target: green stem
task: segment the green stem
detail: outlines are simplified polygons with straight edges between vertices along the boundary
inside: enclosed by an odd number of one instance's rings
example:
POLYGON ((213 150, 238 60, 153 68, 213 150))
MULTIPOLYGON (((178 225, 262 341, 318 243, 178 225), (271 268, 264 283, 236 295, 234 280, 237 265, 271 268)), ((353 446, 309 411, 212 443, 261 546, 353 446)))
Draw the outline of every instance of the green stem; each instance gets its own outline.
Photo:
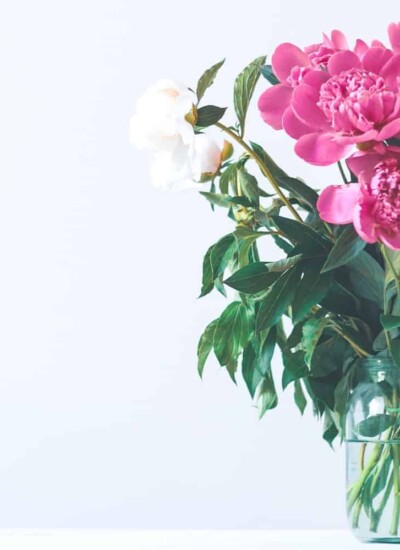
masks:
POLYGON ((379 459, 381 454, 383 445, 379 444, 375 444, 374 448, 368 461, 358 480, 352 487, 349 493, 347 501, 348 510, 350 511, 358 499, 363 488, 365 482, 372 470, 373 470, 379 459))
POLYGON ((346 184, 350 183, 347 180, 343 167, 340 161, 338 161, 337 164, 342 178, 344 183, 346 184))
POLYGON ((381 517, 385 508, 391 492, 393 484, 393 470, 389 477, 380 505, 374 513, 371 518, 370 529, 373 532, 377 532, 381 517))
POLYGON ((354 529, 358 529, 359 525, 359 521, 362 508, 362 498, 359 498, 356 503, 354 509, 353 513, 352 528, 354 529))
POLYGON ((280 188, 278 183, 268 168, 262 160, 244 140, 237 134, 227 127, 218 121, 215 125, 229 135, 233 139, 242 146, 245 151, 255 160, 264 176, 268 179, 277 194, 296 220, 301 223, 303 223, 303 221, 298 213, 290 202, 284 194, 280 188))
MULTIPOLYGON (((392 445, 393 469, 393 483, 394 505, 390 534, 393 536, 397 536, 398 532, 400 516, 400 483, 399 470, 400 464, 399 447, 395 442, 392 445)), ((397 387, 395 385, 393 392, 393 409, 396 410, 399 405, 399 399, 397 387)), ((397 414, 395 414, 395 418, 397 418, 397 414)))
POLYGON ((392 274, 395 281, 397 293, 399 298, 400 298, 400 281, 399 276, 396 271, 396 269, 389 255, 388 255, 386 247, 383 244, 381 247, 382 254, 386 263, 390 270, 392 274))

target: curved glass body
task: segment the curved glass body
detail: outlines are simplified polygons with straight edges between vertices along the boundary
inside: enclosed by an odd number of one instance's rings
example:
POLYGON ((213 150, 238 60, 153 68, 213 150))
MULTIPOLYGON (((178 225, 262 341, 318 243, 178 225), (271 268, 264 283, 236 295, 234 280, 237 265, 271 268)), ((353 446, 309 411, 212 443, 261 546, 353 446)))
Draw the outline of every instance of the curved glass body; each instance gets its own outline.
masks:
POLYGON ((365 542, 400 542, 399 522, 400 518, 400 410, 399 406, 400 386, 400 369, 391 359, 371 357, 363 361, 358 370, 358 383, 349 401, 345 431, 347 466, 347 510, 349 522, 356 537, 365 542))

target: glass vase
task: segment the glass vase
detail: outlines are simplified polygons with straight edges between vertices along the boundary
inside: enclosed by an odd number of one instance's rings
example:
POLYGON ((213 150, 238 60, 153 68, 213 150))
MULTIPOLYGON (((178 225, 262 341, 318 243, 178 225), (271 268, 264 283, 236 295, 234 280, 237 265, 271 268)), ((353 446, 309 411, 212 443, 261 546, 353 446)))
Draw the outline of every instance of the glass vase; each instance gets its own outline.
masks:
POLYGON ((349 523, 356 537, 363 542, 389 542, 400 543, 399 523, 400 515, 400 410, 399 406, 400 384, 400 369, 391 359, 372 357, 361 362, 357 375, 358 383, 350 398, 346 419, 345 439, 346 443, 347 511, 349 523))

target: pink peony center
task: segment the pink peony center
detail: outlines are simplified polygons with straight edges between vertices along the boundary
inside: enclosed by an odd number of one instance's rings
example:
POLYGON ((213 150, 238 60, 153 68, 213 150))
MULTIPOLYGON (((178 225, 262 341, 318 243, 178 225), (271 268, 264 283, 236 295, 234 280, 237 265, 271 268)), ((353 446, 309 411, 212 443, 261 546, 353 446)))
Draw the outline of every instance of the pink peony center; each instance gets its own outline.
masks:
POLYGON ((326 69, 328 64, 329 60, 336 51, 322 44, 314 51, 307 54, 311 64, 314 68, 326 69))
POLYGON ((287 79, 287 83, 293 87, 295 87, 299 85, 302 81, 307 73, 308 73, 312 70, 308 67, 298 66, 294 66, 291 70, 289 75, 287 79))
POLYGON ((379 129, 385 123, 396 116, 399 111, 400 105, 399 96, 386 86, 385 80, 377 74, 361 69, 353 68, 332 77, 321 86, 319 100, 317 104, 322 110, 332 126, 333 130, 353 134, 364 133, 372 129, 379 129))
POLYGON ((369 184, 365 185, 363 191, 367 202, 370 203, 371 212, 377 225, 385 227, 386 231, 397 232, 400 228, 400 170, 397 159, 392 158, 388 158, 377 165, 374 170, 374 174, 369 184))

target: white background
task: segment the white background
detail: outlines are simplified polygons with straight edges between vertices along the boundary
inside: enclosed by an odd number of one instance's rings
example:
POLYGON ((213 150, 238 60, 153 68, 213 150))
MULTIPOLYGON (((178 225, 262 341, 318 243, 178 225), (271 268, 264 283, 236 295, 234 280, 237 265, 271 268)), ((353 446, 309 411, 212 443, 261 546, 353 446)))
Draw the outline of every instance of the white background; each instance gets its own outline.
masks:
MULTIPOLYGON (((233 3, 208 0, 199 3, 114 0, 22 1, 0 2, 0 440, 0 527, 252 528, 313 527, 335 528, 344 526, 344 457, 342 451, 333 453, 319 435, 321 428, 308 412, 303 420, 292 403, 291 387, 281 398, 279 408, 260 421, 242 382, 237 389, 214 361, 207 365, 203 383, 197 377, 195 356, 197 339, 204 326, 226 305, 220 295, 198 300, 202 257, 207 247, 232 227, 221 211, 215 215, 196 193, 163 194, 148 186, 149 157, 128 146, 128 122, 138 95, 161 77, 180 79, 193 87, 202 70, 226 56, 228 62, 208 100, 230 106, 232 79, 248 62, 286 40, 305 45, 319 41, 321 32, 340 27, 353 40, 355 36, 385 39, 387 23, 400 18, 397 1, 386 1, 380 10, 376 2, 337 0, 333 2, 248 0, 236 8, 233 3)), ((254 106, 247 130, 253 139, 262 143, 291 174, 303 176, 316 187, 339 181, 335 170, 310 168, 294 157, 290 139, 262 125, 254 106)), ((276 361, 277 386, 281 369, 276 361)))

